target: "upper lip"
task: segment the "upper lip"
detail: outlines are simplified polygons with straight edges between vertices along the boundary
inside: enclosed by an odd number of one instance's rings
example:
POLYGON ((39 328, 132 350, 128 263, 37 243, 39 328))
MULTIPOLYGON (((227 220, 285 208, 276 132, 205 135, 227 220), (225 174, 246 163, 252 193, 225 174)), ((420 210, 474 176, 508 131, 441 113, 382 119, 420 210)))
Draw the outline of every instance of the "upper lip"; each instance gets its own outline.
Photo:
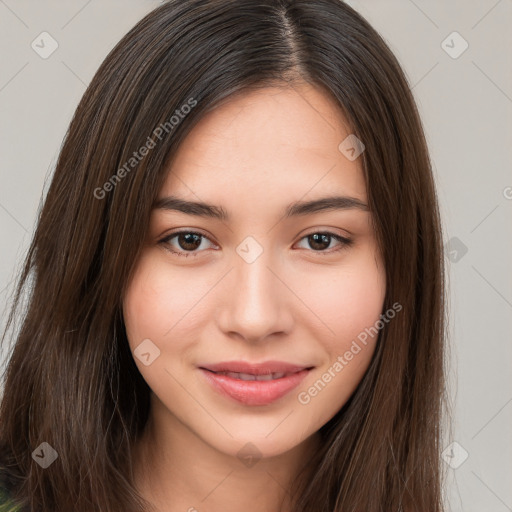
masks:
POLYGON ((203 365, 199 367, 205 369, 215 372, 225 372, 244 373, 252 375, 264 375, 272 373, 283 373, 287 374, 292 373, 296 373, 305 369, 310 369, 314 366, 308 365, 295 364, 278 361, 267 361, 259 363, 253 363, 242 361, 231 361, 212 364, 203 365))

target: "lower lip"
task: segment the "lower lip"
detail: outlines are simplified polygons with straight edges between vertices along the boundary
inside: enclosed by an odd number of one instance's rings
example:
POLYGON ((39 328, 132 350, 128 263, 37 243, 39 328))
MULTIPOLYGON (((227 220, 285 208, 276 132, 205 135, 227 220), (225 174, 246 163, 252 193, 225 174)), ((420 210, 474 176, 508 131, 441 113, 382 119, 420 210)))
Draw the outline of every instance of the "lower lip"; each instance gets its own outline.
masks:
POLYGON ((310 370, 306 369, 301 371, 278 379, 267 381, 246 381, 219 374, 200 368, 201 371, 212 386, 222 394, 246 405, 266 405, 275 401, 284 396, 298 386, 310 370))

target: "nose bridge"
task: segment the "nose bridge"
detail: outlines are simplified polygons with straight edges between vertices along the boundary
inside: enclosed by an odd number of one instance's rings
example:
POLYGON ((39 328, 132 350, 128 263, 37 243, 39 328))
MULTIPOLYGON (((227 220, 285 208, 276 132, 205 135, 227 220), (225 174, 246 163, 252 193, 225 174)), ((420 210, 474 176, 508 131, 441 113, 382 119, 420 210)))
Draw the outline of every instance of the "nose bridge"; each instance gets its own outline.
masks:
POLYGON ((274 260, 270 250, 261 250, 259 255, 255 255, 256 246, 250 240, 247 245, 243 243, 237 248, 237 252, 234 256, 234 267, 226 292, 229 296, 224 303, 226 308, 221 316, 222 320, 221 328, 226 332, 236 332, 248 340, 257 340, 275 332, 286 330, 288 326, 289 317, 286 311, 286 307, 279 280, 275 277, 275 273, 279 274, 279 270, 275 268, 274 260))

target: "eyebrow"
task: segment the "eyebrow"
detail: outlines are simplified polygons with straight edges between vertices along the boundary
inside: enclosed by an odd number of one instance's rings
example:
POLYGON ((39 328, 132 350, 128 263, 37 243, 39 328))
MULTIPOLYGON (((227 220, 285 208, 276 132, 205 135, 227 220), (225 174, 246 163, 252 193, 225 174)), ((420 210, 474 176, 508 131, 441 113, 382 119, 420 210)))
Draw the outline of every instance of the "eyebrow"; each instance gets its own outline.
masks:
MULTIPOLYGON (((285 218, 307 215, 322 211, 343 210, 358 209, 364 211, 369 211, 368 206, 363 202, 355 197, 341 196, 332 196, 308 201, 299 201, 292 203, 285 208, 284 215, 285 218)), ((155 203, 152 209, 158 209, 174 211, 178 211, 190 215, 201 217, 212 218, 224 221, 228 221, 230 217, 227 211, 222 207, 201 202, 196 202, 184 200, 175 196, 170 196, 159 199, 155 203)))

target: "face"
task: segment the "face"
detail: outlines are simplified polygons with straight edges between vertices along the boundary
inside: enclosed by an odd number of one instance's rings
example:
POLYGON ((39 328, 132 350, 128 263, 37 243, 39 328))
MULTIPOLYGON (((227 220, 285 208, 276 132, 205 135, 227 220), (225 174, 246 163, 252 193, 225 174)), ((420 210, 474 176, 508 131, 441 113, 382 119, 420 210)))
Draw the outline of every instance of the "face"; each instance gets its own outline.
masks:
POLYGON ((159 197, 161 207, 153 210, 145 246, 123 301, 124 322, 135 363, 152 391, 152 417, 171 428, 172 424, 224 454, 235 456, 249 442, 264 457, 278 455, 302 444, 338 412, 359 384, 374 352, 377 335, 362 334, 380 320, 386 287, 384 270, 371 221, 360 158, 350 159, 338 147, 351 132, 336 104, 320 90, 305 84, 291 88, 269 88, 237 95, 206 115, 187 137, 173 160, 159 197), (250 380, 259 372, 249 366, 247 375, 212 373, 213 364, 236 361, 263 364, 259 369, 269 381, 250 380), (284 215, 289 206, 335 196, 355 199, 332 208, 312 208, 284 215), (182 209, 183 204, 164 200, 171 196, 186 202, 200 202, 215 206, 214 215, 206 215, 207 208, 182 209), (297 368, 284 367, 284 377, 276 373, 284 363, 297 368), (267 361, 280 361, 277 367, 268 367, 267 361))

